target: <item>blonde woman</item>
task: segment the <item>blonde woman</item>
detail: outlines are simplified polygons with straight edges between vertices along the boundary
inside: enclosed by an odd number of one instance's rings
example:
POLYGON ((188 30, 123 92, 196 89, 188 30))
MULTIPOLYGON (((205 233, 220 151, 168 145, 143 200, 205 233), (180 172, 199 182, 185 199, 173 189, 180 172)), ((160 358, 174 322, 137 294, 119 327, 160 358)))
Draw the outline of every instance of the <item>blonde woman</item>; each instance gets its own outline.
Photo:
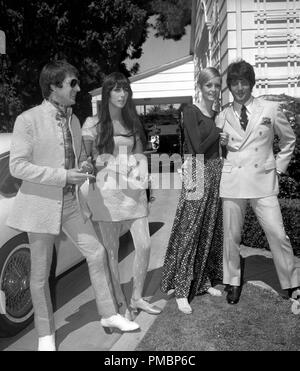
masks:
POLYGON ((197 81, 201 92, 201 99, 199 103, 185 106, 183 110, 184 135, 185 139, 185 153, 191 155, 194 166, 193 175, 204 165, 204 193, 197 199, 189 200, 187 187, 183 186, 178 205, 165 257, 161 285, 161 289, 164 293, 174 288, 178 309, 185 314, 192 314, 192 309, 189 302, 195 295, 206 293, 216 296, 220 296, 221 292, 213 287, 214 282, 222 280, 222 246, 223 242, 222 227, 222 213, 221 202, 219 198, 219 186, 221 174, 222 162, 219 155, 219 142, 226 144, 226 138, 216 126, 215 121, 216 113, 213 108, 221 90, 221 78, 219 72, 214 68, 209 67, 202 70, 197 81), (194 157, 198 154, 204 154, 204 164, 194 157))

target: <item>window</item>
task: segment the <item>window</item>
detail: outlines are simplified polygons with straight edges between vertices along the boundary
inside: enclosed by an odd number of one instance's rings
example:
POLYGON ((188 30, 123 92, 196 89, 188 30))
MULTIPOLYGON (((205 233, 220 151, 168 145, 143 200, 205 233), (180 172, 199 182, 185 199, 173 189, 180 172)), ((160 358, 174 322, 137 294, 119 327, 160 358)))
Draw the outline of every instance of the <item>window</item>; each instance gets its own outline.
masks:
POLYGON ((282 24, 287 23, 287 20, 285 19, 267 19, 267 24, 282 24))

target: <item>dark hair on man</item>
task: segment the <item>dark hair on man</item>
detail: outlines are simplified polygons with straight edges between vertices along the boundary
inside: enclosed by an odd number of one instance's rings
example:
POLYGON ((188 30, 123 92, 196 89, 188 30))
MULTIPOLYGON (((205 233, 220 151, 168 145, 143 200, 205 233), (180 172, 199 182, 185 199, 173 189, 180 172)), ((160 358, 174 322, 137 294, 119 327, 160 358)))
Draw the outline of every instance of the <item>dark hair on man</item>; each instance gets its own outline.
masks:
POLYGON ((253 66, 243 60, 239 60, 239 61, 234 62, 229 65, 227 71, 227 77, 226 84, 230 91, 232 82, 240 79, 244 79, 248 81, 252 90, 255 84, 255 74, 253 66))
POLYGON ((47 100, 52 92, 51 85, 54 85, 58 87, 62 87, 62 84, 67 75, 73 75, 78 78, 79 74, 78 69, 64 60, 56 60, 48 63, 44 66, 40 74, 39 82, 43 97, 47 100))

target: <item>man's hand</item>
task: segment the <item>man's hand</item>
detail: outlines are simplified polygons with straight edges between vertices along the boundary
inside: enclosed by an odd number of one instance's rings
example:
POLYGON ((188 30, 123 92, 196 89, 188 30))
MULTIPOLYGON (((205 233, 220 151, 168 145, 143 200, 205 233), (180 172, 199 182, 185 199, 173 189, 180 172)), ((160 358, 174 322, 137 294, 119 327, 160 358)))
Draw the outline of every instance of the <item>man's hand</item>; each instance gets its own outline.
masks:
POLYGON ((95 179, 95 176, 91 174, 85 173, 84 174, 83 170, 77 169, 73 168, 75 169, 71 169, 67 170, 67 184, 81 184, 85 182, 86 180, 91 179, 95 179))

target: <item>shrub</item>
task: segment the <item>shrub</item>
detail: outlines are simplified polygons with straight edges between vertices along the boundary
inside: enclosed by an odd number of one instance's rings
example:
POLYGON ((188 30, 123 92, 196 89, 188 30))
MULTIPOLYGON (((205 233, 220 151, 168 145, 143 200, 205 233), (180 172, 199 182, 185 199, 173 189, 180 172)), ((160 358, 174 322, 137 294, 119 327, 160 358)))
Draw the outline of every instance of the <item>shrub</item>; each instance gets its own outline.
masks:
MULTIPOLYGON (((296 256, 300 257, 300 230, 299 226, 300 214, 300 199, 279 199, 280 204, 282 213, 285 230, 290 239, 293 250, 296 256)), ((270 250, 266 237, 250 205, 247 206, 247 207, 242 237, 242 243, 247 246, 250 246, 256 248, 260 248, 270 250)))
MULTIPOLYGON (((300 98, 294 98, 283 94, 281 95, 267 95, 263 96, 264 99, 272 101, 278 101, 289 122, 289 123, 294 131, 296 138, 296 142, 294 151, 287 170, 286 174, 280 178, 279 187, 279 198, 295 198, 300 199, 300 98)), ((275 154, 279 152, 279 139, 276 135, 275 137, 273 149, 275 154)))
MULTIPOLYGON (((298 225, 300 218, 300 99, 282 95, 267 95, 263 97, 268 100, 280 102, 281 107, 296 135, 296 143, 294 151, 286 173, 279 178, 279 200, 286 232, 290 239, 293 250, 295 255, 300 257, 300 230, 298 225)), ((245 220, 242 238, 242 243, 248 246, 259 248, 264 248, 270 250, 266 237, 256 218, 252 208, 248 205, 246 212, 245 220)), ((275 155, 280 150, 278 145, 279 139, 275 135, 274 148, 275 155)))
POLYGON ((7 75, 6 71, 3 66, 3 62, 0 54, 0 132, 12 132, 15 119, 17 115, 21 112, 22 108, 21 102, 19 97, 17 93, 7 75))

